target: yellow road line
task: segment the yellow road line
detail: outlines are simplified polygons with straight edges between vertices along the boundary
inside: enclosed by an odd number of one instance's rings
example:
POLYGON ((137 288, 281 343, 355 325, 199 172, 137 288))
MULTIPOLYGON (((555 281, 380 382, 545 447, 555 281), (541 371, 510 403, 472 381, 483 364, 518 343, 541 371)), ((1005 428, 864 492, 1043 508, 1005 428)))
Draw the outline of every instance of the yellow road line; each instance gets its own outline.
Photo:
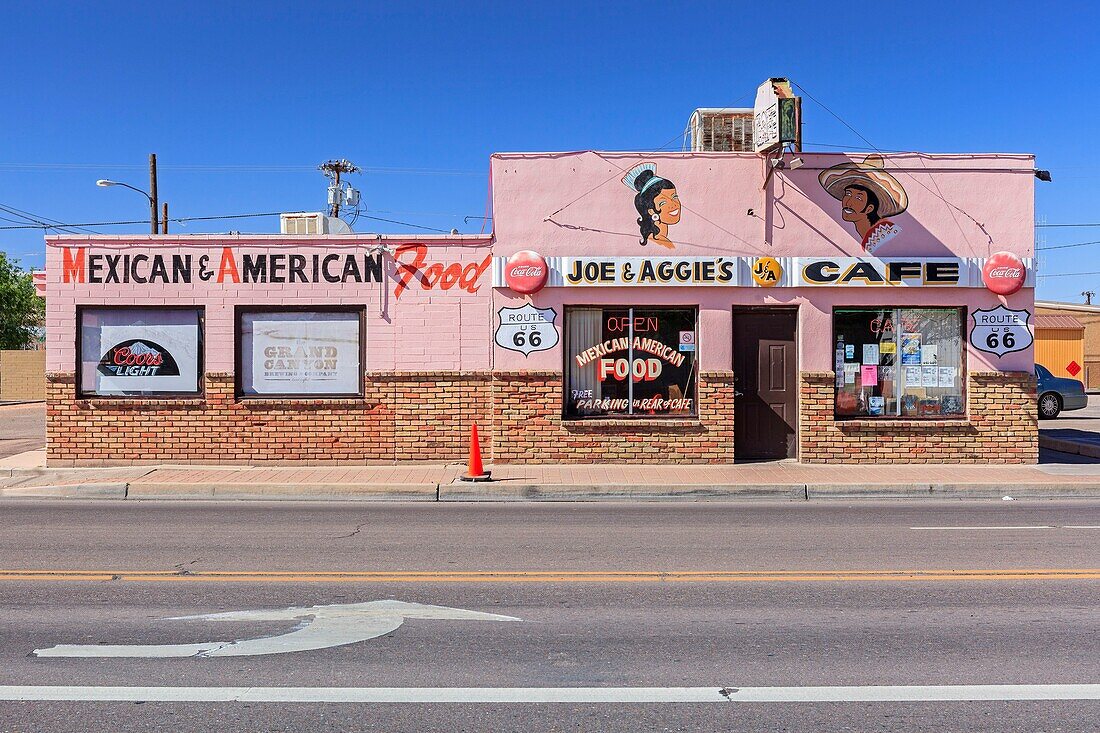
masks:
POLYGON ((325 571, 205 571, 81 570, 54 570, 0 570, 0 581, 101 581, 118 580, 134 582, 252 582, 438 583, 468 583, 491 582, 526 583, 576 583, 580 582, 625 583, 680 582, 711 583, 747 582, 752 583, 777 582, 988 581, 1064 580, 1100 580, 1100 569, 869 570, 697 571, 325 571))

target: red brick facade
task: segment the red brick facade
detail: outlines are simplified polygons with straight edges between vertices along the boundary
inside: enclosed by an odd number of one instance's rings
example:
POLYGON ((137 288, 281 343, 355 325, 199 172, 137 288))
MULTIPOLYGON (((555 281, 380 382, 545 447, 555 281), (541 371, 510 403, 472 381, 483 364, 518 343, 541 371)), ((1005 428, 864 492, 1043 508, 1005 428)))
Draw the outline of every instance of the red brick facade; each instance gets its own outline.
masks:
POLYGON ((833 372, 802 372, 800 389, 800 461, 808 463, 923 463, 952 462, 975 463, 1038 463, 1038 435, 1035 382, 1033 374, 1024 372, 979 372, 970 374, 967 389, 967 415, 959 420, 834 420, 835 376, 833 372))
MULTIPOLYGON (((368 373, 365 398, 342 400, 241 400, 235 397, 232 374, 207 373, 204 396, 182 400, 76 399, 73 373, 53 373, 47 379, 48 458, 51 466, 142 463, 385 463, 416 460, 461 461, 467 457, 470 424, 479 423, 484 458, 497 462, 539 462, 728 463, 734 460, 734 388, 732 372, 704 371, 699 376, 699 417, 592 420, 563 420, 561 372, 449 372, 368 373)), ((1038 453, 1034 377, 1027 373, 973 373, 969 375, 967 416, 959 420, 913 421, 834 420, 834 376, 832 372, 801 373, 799 448, 802 462, 965 462, 1036 463, 1038 453)))
POLYGON ((621 462, 642 463, 725 463, 733 461, 734 419, 734 389, 732 372, 702 372, 699 377, 698 398, 700 410, 697 418, 636 418, 585 420, 563 420, 562 415, 562 376, 560 372, 494 373, 493 441, 495 461, 539 463, 553 462, 574 463, 621 462))
POLYGON ((74 465, 134 463, 373 463, 412 460, 464 460, 468 452, 470 423, 488 424, 490 397, 488 374, 457 372, 367 374, 365 398, 341 400, 237 400, 232 373, 207 373, 204 396, 184 400, 75 399, 74 374, 47 374, 47 454, 50 465, 74 465))
POLYGON ((448 372, 413 372, 394 374, 368 374, 364 400, 237 400, 231 373, 207 373, 204 396, 191 399, 76 399, 72 373, 48 374, 48 458, 52 466, 134 463, 370 463, 410 460, 457 461, 467 458, 470 424, 479 423, 484 457, 499 462, 652 462, 718 463, 733 461, 733 373, 705 371, 699 379, 699 418, 575 421, 562 420, 562 380, 560 372, 486 373, 448 372))

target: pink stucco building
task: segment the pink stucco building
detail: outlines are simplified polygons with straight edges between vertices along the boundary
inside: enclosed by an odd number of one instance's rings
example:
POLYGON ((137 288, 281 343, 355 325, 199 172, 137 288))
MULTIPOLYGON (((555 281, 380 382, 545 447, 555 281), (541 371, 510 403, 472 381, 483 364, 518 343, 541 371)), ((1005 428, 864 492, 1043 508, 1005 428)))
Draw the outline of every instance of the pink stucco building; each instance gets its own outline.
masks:
POLYGON ((1038 460, 1030 312, 1034 301, 1032 156, 1002 154, 786 154, 779 166, 750 153, 499 153, 491 158, 492 236, 176 236, 47 238, 50 463, 454 460, 464 456, 470 423, 479 423, 487 458, 497 461, 575 461, 719 462, 788 457, 809 462, 967 461, 1032 462, 1038 460))

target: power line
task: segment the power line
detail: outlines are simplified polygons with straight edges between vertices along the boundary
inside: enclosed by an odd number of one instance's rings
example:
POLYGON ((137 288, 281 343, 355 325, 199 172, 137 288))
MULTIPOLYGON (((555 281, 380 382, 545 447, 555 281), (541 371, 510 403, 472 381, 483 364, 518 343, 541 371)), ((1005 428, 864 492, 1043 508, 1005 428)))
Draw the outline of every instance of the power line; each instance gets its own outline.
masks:
MULTIPOLYGON (((34 224, 45 226, 49 223, 59 226, 49 228, 56 228, 67 231, 67 233, 80 233, 75 231, 68 231, 73 227, 66 227, 58 220, 43 216, 8 205, 0 204, 0 210, 18 217, 23 221, 12 221, 16 224, 22 224, 25 222, 30 222, 34 224)), ((84 233, 98 234, 99 233, 85 228, 84 233)))
MULTIPOLYGON (((162 171, 221 173, 297 173, 312 172, 316 170, 316 165, 252 165, 246 164, 232 165, 179 164, 157 166, 162 171)), ((0 163, 0 170, 22 171, 53 170, 98 170, 103 169, 126 170, 145 170, 145 166, 129 164, 41 163, 0 163)), ((426 175, 484 176, 488 172, 468 169, 423 168, 409 167, 362 167, 365 173, 426 175)))
MULTIPOLYGON (((974 217, 965 210, 947 200, 940 190, 934 175, 932 179, 938 191, 934 191, 910 173, 904 173, 913 181, 930 193, 938 198, 951 209, 959 212, 972 221, 987 238, 992 246, 992 238, 982 223, 977 221, 974 217)), ((791 82, 793 85, 847 128, 874 150, 881 153, 885 152, 876 146, 850 124, 813 96, 805 87, 800 84, 791 82)), ((965 233, 952 213, 952 216, 964 239, 969 243, 965 233)), ((924 166, 923 155, 920 160, 924 166)))
POLYGON ((1083 242, 1057 245, 1036 247, 1036 251, 1058 250, 1059 249, 1073 248, 1100 244, 1100 240, 1094 240, 1096 241, 1083 242))
POLYGON ((803 142, 803 147, 809 146, 833 148, 843 150, 854 150, 893 153, 907 153, 912 151, 884 149, 873 147, 869 147, 854 145, 842 145, 822 143, 803 142))
MULTIPOLYGON (((0 226, 0 230, 41 229, 52 229, 71 228, 87 226, 117 226, 139 224, 146 224, 147 220, 97 222, 74 224, 64 224, 59 222, 55 224, 42 223, 13 226, 0 226)), ((183 223, 197 221, 206 221, 251 218, 257 218, 280 215, 284 212, 263 212, 259 213, 171 218, 172 222, 183 223)), ((364 218, 419 229, 440 233, 449 234, 449 230, 439 229, 402 221, 367 215, 360 215, 364 218)))
POLYGON ((1035 224, 1035 228, 1055 228, 1078 227, 1100 227, 1100 223, 1071 223, 1049 224, 1035 224))
MULTIPOLYGON (((138 224, 147 224, 148 220, 129 220, 123 221, 97 222, 73 224, 65 224, 59 223, 51 225, 42 223, 34 225, 8 226, 0 227, 0 230, 27 229, 49 229, 72 228, 91 226, 116 226, 138 224)), ((279 215, 283 212, 266 212, 262 213, 194 217, 181 217, 169 220, 180 223, 195 221, 254 218, 279 215)))
POLYGON ((401 221, 361 214, 359 215, 362 218, 405 226, 446 234, 451 234, 450 230, 446 230, 423 226, 401 221))
POLYGON ((1066 277, 1075 276, 1096 275, 1100 275, 1100 271, 1093 271, 1089 272, 1069 273, 1040 274, 1036 275, 1039 278, 1066 277))
MULTIPOLYGON (((555 216, 616 178, 628 170, 606 160, 613 168, 618 168, 618 172, 614 173, 609 177, 545 217, 544 221, 550 220, 555 216)), ((679 133, 656 149, 646 153, 640 153, 641 157, 659 152, 682 138, 689 133, 690 128, 686 128, 683 132, 679 133)), ((746 94, 729 105, 718 110, 718 114, 733 108, 750 95, 746 94)))

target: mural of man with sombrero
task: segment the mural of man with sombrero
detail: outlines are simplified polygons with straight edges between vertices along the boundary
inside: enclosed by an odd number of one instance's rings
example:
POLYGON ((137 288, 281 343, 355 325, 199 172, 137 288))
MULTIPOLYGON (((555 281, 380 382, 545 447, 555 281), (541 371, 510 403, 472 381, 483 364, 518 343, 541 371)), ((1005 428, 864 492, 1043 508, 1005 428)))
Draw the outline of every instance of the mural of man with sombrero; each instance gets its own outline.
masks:
POLYGON ((903 213, 908 205, 907 194, 897 179, 884 170, 884 159, 878 155, 868 155, 862 163, 848 162, 833 166, 819 173, 819 182, 828 194, 842 203, 841 217, 844 221, 852 223, 860 236, 863 249, 869 254, 873 254, 876 248, 896 237, 902 229, 887 218, 903 213))

